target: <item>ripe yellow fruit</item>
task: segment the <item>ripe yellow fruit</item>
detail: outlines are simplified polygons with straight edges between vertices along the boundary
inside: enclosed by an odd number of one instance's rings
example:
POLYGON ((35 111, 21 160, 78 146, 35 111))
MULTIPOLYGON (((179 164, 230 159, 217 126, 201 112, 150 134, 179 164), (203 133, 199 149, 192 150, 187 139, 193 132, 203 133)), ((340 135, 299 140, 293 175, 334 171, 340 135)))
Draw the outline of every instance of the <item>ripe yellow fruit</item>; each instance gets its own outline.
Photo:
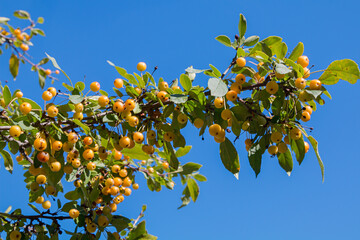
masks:
POLYGON ((104 215, 100 215, 102 216, 99 216, 98 221, 98 225, 102 227, 104 227, 108 226, 109 222, 108 218, 104 215))
POLYGON ((123 80, 119 78, 118 78, 114 80, 114 86, 117 88, 122 88, 123 86, 123 80))
POLYGON ((236 64, 240 67, 244 67, 246 64, 246 59, 242 57, 240 57, 236 59, 236 64))
POLYGON ((200 127, 201 129, 204 124, 204 121, 202 119, 198 118, 197 117, 194 121, 194 123, 193 123, 195 127, 199 129, 200 127))
POLYGON ((246 78, 245 75, 241 74, 237 74, 235 78, 235 81, 240 84, 242 85, 243 84, 246 82, 246 78))
POLYGON ((125 196, 130 196, 132 192, 133 191, 129 188, 125 188, 124 193, 125 196))
POLYGON ((69 216, 74 219, 78 217, 80 213, 79 212, 77 209, 71 209, 69 212, 69 216))
POLYGON ((271 135, 271 141, 274 143, 280 143, 282 139, 283 136, 282 133, 278 132, 273 132, 271 135))
POLYGON ((22 98, 23 97, 23 93, 21 91, 17 91, 19 92, 16 92, 16 97, 18 98, 22 98))
POLYGON ((38 175, 36 178, 36 182, 41 185, 41 184, 45 184, 47 180, 47 179, 45 175, 38 175))
POLYGON ((110 194, 114 196, 119 194, 120 190, 119 187, 115 186, 111 186, 113 187, 110 187, 110 194))
POLYGON ((276 155, 278 152, 278 147, 275 145, 273 145, 269 147, 268 150, 269 154, 272 155, 276 155))
POLYGON ((79 139, 78 135, 74 132, 70 132, 68 135, 68 142, 75 144, 78 140, 79 139))
POLYGON ((45 75, 47 75, 47 76, 51 74, 53 72, 49 69, 46 69, 45 71, 45 75))
POLYGON ((309 143, 304 141, 305 152, 306 154, 309 150, 309 147, 310 149, 309 143))
POLYGON ((312 106, 307 105, 307 106, 304 107, 303 110, 309 112, 310 116, 311 115, 313 111, 312 106))
POLYGON ((304 89, 306 86, 306 80, 303 78, 297 78, 295 81, 295 86, 299 89, 304 89))
POLYGON ((120 196, 115 197, 113 200, 115 204, 118 204, 124 201, 124 196, 122 195, 118 195, 120 196))
POLYGON ((232 90, 236 92, 237 94, 241 94, 240 93, 242 89, 242 85, 236 82, 235 82, 230 86, 230 90, 232 90))
POLYGON ((133 136, 133 140, 137 143, 139 143, 143 142, 144 138, 143 134, 140 132, 134 132, 133 136))
POLYGON ((140 189, 139 188, 139 184, 135 183, 132 185, 132 186, 134 190, 140 189))
POLYGON ((92 149, 85 149, 82 155, 84 159, 88 161, 93 159, 94 157, 94 153, 92 149))
POLYGON ((302 113, 301 120, 305 122, 309 121, 311 117, 309 112, 307 111, 303 111, 302 113))
POLYGON ((253 142, 252 141, 251 139, 246 139, 245 142, 246 147, 247 146, 251 146, 253 142))
POLYGON ((169 87, 168 83, 164 81, 163 81, 159 83, 159 87, 160 91, 166 91, 169 87))
POLYGON ((174 140, 175 136, 176 135, 172 132, 166 132, 164 135, 164 139, 166 142, 170 142, 174 140))
POLYGON ((51 106, 47 109, 47 113, 49 117, 56 117, 58 115, 58 111, 59 112, 57 107, 53 105, 51 106))
POLYGON ((119 144, 122 148, 126 148, 130 146, 131 140, 129 137, 125 136, 121 138, 120 137, 119 144))
POLYGON ((73 169, 73 167, 69 165, 65 165, 67 166, 64 166, 64 171, 67 175, 68 174, 72 173, 73 169))
POLYGON ((59 172, 61 169, 61 163, 57 161, 50 163, 50 170, 53 172, 59 172))
POLYGON ((266 91, 270 94, 276 94, 277 90, 278 92, 279 87, 276 81, 271 81, 267 83, 266 86, 266 91))
POLYGON ((182 113, 180 113, 177 118, 177 121, 181 124, 185 124, 188 120, 188 118, 186 114, 182 113))
POLYGON ((96 92, 100 90, 100 83, 98 82, 92 82, 90 85, 90 87, 91 91, 96 92))
POLYGON ((285 144, 287 143, 281 142, 278 144, 278 152, 281 153, 286 153, 288 149, 287 145, 285 144))
POLYGON ((217 97, 216 99, 215 97, 214 104, 215 108, 223 108, 224 106, 224 99, 221 97, 217 97))
POLYGON ((84 105, 81 103, 77 103, 79 104, 75 104, 75 111, 76 113, 81 112, 83 112, 84 108, 84 105))
POLYGON ((15 230, 11 232, 9 236, 10 238, 10 240, 20 240, 22 236, 22 235, 19 231, 15 230))
POLYGON ((301 130, 297 128, 293 128, 292 130, 291 128, 290 135, 291 139, 296 140, 300 139, 302 135, 301 130))
POLYGON ((132 99, 127 99, 124 104, 126 110, 131 111, 135 109, 136 105, 135 101, 132 99))
POLYGON ((96 168, 96 164, 93 162, 89 162, 87 165, 87 169, 90 171, 97 169, 96 168))
POLYGON ((250 127, 250 122, 248 121, 244 121, 242 125, 242 130, 247 131, 250 127))
POLYGON ((131 127, 135 127, 139 124, 139 120, 136 116, 132 116, 128 118, 128 122, 131 127))
POLYGON ((46 201, 42 203, 42 207, 45 209, 50 209, 51 205, 51 202, 47 200, 48 201, 46 201))
POLYGON ((31 104, 27 102, 22 102, 24 103, 20 104, 19 109, 20 110, 22 114, 27 115, 32 109, 32 108, 31 104))
POLYGON ((147 131, 147 138, 150 139, 155 139, 156 137, 156 132, 152 130, 148 130, 150 131, 147 131))
POLYGON ((22 43, 20 46, 20 50, 21 49, 24 51, 28 51, 29 50, 29 46, 26 44, 22 43))
POLYGON ((309 60, 307 56, 300 56, 299 58, 298 56, 297 63, 299 64, 303 67, 305 68, 306 67, 309 65, 309 60))
POLYGON ((311 90, 321 90, 322 84, 319 80, 315 79, 310 81, 310 85, 309 86, 311 90))
POLYGON ((125 106, 122 102, 118 101, 116 101, 113 106, 113 110, 118 113, 122 113, 124 111, 125 107, 125 106))
POLYGON ((121 169, 119 165, 116 164, 111 167, 111 171, 114 173, 119 173, 119 172, 121 169))
POLYGON ((40 204, 44 202, 44 197, 43 196, 39 196, 35 201, 36 203, 40 204))
POLYGON ((52 99, 53 98, 53 94, 52 96, 51 92, 47 91, 44 91, 42 95, 42 99, 45 101, 48 101, 52 99))
POLYGON ((139 62, 137 65, 137 70, 141 72, 145 71, 147 67, 146 63, 142 62, 139 62))
POLYGON ((157 97, 163 102, 167 101, 169 98, 168 96, 167 98, 167 92, 163 91, 159 91, 161 92, 158 92, 157 97))
POLYGON ((105 107, 109 104, 109 100, 110 101, 108 97, 104 95, 103 95, 99 97, 98 99, 98 103, 101 107, 105 107))
POLYGON ((237 94, 239 93, 235 92, 237 91, 231 90, 229 91, 228 91, 226 95, 226 99, 229 101, 235 101, 237 98, 237 94))
POLYGON ((228 120, 232 118, 232 111, 229 109, 224 109, 221 113, 221 118, 224 120, 228 120))
POLYGON ((118 187, 122 185, 122 179, 118 177, 116 177, 112 180, 114 180, 114 186, 117 186, 118 187))
POLYGON ((209 129, 209 134, 212 136, 220 135, 218 134, 220 133, 222 129, 220 125, 218 124, 214 124, 210 126, 209 129))
POLYGON ((46 90, 48 91, 53 95, 51 96, 55 97, 57 93, 56 90, 56 88, 52 87, 50 87, 46 90))
POLYGON ((73 116, 73 118, 78 120, 81 121, 84 117, 82 112, 75 112, 73 116))
POLYGON ((96 231, 97 227, 95 223, 89 223, 88 225, 87 223, 86 230, 90 233, 94 233, 96 231))
POLYGON ((9 132, 10 136, 14 137, 18 137, 20 136, 22 132, 20 127, 15 125, 13 126, 11 126, 9 132))

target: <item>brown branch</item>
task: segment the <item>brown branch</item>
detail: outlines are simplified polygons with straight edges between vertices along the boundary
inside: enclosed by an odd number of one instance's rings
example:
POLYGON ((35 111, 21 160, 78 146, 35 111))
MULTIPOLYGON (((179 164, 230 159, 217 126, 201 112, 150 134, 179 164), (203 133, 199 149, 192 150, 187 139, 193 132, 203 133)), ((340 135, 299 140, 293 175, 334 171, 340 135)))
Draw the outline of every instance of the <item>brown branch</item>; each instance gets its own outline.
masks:
MULTIPOLYGON (((43 215, 44 213, 37 215, 21 215, 23 214, 18 215, 3 213, 0 212, 0 216, 2 216, 8 218, 20 220, 21 219, 25 219, 36 220, 40 218, 56 220, 58 220, 73 219, 69 216, 54 216, 56 215, 49 216, 45 216, 43 215)), ((49 212, 48 214, 50 214, 49 212)))

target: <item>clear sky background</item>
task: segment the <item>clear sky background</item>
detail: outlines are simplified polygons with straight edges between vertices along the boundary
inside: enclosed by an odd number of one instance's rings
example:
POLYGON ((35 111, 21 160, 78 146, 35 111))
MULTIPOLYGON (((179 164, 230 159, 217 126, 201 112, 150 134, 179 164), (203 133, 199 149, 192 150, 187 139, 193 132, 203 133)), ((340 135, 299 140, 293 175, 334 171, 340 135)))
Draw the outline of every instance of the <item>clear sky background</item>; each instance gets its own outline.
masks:
MULTIPOLYGON (((168 82, 180 76, 189 65, 202 69, 212 64, 224 71, 233 55, 231 49, 223 46, 214 39, 223 33, 232 37, 237 33, 238 15, 243 12, 248 22, 248 36, 257 34, 262 38, 272 35, 282 36, 291 50, 301 40, 305 45, 305 52, 316 69, 322 69, 336 59, 350 58, 360 63, 359 1, 338 1, 329 0, 307 1, 232 1, 228 0, 216 1, 137 1, 76 1, 72 0, 54 1, 26 0, 16 1, 0 0, 0 16, 11 16, 14 10, 23 9, 29 11, 33 17, 43 16, 45 20, 43 27, 47 37, 34 39, 35 46, 29 51, 35 60, 40 60, 46 52, 55 57, 60 65, 74 81, 82 80, 86 74, 86 82, 99 81, 104 89, 110 91, 114 78, 118 77, 117 72, 105 62, 110 60, 132 72, 136 70, 137 61, 145 61, 150 69, 159 66, 156 78, 163 76, 168 82)), ((218 146, 207 134, 204 141, 193 132, 194 128, 187 128, 184 133, 193 149, 181 162, 196 161, 204 165, 201 172, 208 177, 207 183, 200 183, 200 194, 197 202, 178 210, 182 188, 177 181, 176 190, 164 190, 159 193, 150 193, 144 182, 140 180, 140 189, 120 205, 118 212, 129 217, 137 217, 142 204, 148 204, 146 215, 149 232, 158 236, 160 240, 235 239, 257 240, 270 239, 283 240, 287 239, 302 240, 360 239, 360 178, 358 173, 360 166, 359 147, 360 123, 359 102, 360 83, 353 85, 346 82, 328 88, 333 97, 313 115, 309 125, 315 128, 312 135, 319 141, 321 154, 325 165, 325 183, 321 182, 321 174, 314 152, 310 151, 300 167, 295 163, 291 178, 279 167, 277 159, 264 155, 261 174, 256 178, 250 167, 242 139, 236 144, 240 157, 241 168, 238 181, 225 170, 220 159, 218 146)), ((20 166, 16 166, 12 175, 5 170, 0 159, 0 210, 4 211, 8 206, 23 207, 25 213, 33 213, 27 206, 27 194, 20 166)), ((22 66, 18 79, 13 82, 8 71, 8 57, 0 56, 0 80, 8 80, 12 91, 20 86, 25 96, 39 100, 42 92, 38 86, 36 74, 30 72, 28 65, 22 66)), ((207 77, 198 77, 195 84, 207 85, 207 77)), ((59 80, 66 81, 62 75, 59 80)))

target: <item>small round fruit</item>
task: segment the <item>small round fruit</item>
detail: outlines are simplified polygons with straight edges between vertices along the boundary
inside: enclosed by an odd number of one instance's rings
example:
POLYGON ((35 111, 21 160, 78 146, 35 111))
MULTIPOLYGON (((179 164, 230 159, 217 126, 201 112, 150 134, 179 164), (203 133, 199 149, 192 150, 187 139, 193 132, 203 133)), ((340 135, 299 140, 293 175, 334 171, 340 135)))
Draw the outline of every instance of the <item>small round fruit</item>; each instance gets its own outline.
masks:
POLYGON ((48 91, 53 95, 51 96, 55 97, 57 93, 55 88, 54 87, 50 87, 46 90, 48 91))
POLYGON ((137 143, 139 143, 143 142, 144 138, 143 134, 140 132, 134 132, 133 136, 133 140, 137 143))
POLYGON ((18 98, 22 98, 23 97, 23 93, 21 91, 17 91, 16 94, 17 99, 18 98))
POLYGON ((100 90, 100 83, 96 82, 92 82, 90 85, 90 87, 91 91, 96 92, 100 90))
POLYGON ((240 67, 244 67, 246 64, 246 59, 242 57, 240 57, 236 59, 236 64, 240 67))
POLYGON ((55 70, 55 74, 60 74, 60 71, 59 70, 55 70))
POLYGON ((112 234, 115 240, 120 240, 121 238, 119 234, 120 233, 114 232, 112 234))
POLYGON ((43 196, 39 196, 35 201, 36 203, 40 204, 44 202, 44 197, 43 196))
POLYGON ((125 106, 122 102, 118 101, 116 101, 113 106, 113 110, 118 113, 122 113, 124 111, 125 107, 125 106))
POLYGON ((306 153, 308 152, 310 147, 308 142, 306 142, 304 141, 305 154, 306 153))
POLYGON ((81 165, 81 161, 80 160, 76 158, 77 159, 72 160, 71 163, 74 168, 79 168, 81 165))
POLYGON ((90 171, 97 169, 96 168, 96 164, 93 162, 89 162, 87 165, 87 169, 90 171))
POLYGON ((118 196, 113 199, 114 203, 118 204, 124 201, 124 196, 122 195, 120 195, 118 196))
POLYGON ((310 70, 309 69, 305 67, 304 69, 304 73, 303 78, 305 78, 305 79, 309 77, 310 75, 310 70))
POLYGON ((58 115, 58 111, 59 112, 57 107, 53 105, 51 106, 47 109, 47 113, 49 117, 56 117, 58 115))
POLYGON ((119 173, 121 169, 122 168, 118 165, 116 164, 111 167, 111 171, 114 173, 119 173))
POLYGON ((47 76, 51 74, 53 72, 49 69, 46 69, 45 71, 45 75, 47 75, 47 76))
POLYGON ((69 216, 74 219, 78 217, 80 213, 79 212, 77 209, 71 209, 69 212, 69 216))
POLYGON ((9 132, 10 136, 15 137, 19 137, 21 135, 21 131, 22 132, 20 127, 15 125, 13 126, 11 126, 9 132))
POLYGON ((306 80, 303 78, 297 78, 295 81, 295 86, 299 89, 304 89, 306 86, 306 80))
POLYGON ((224 109, 221 113, 221 117, 223 120, 227 120, 232 118, 232 111, 229 109, 224 109))
POLYGON ((124 193, 125 196, 130 196, 132 192, 133 191, 129 188, 125 188, 124 193))
POLYGON ((285 136, 284 138, 284 142, 288 145, 290 145, 290 141, 289 136, 285 136))
POLYGON ((125 109, 129 111, 131 111, 135 109, 136 105, 135 101, 132 99, 128 99, 126 100, 124 106, 125 104, 125 109))
POLYGON ((300 139, 302 135, 301 130, 297 128, 293 128, 292 130, 291 128, 290 135, 291 139, 296 140, 300 139))
POLYGON ((54 186, 48 185, 47 187, 46 185, 45 191, 47 195, 55 195, 56 191, 56 188, 54 186))
POLYGON ((219 134, 220 133, 222 129, 220 125, 218 124, 214 124, 210 126, 209 129, 209 133, 211 136, 215 136, 219 134))
POLYGON ((243 84, 246 82, 246 78, 245 75, 241 74, 237 74, 235 78, 235 81, 240 84, 242 85, 243 84))
POLYGON ((29 50, 29 46, 26 44, 22 43, 20 46, 20 49, 24 51, 28 51, 29 50))
POLYGON ((307 111, 303 111, 302 113, 301 120, 305 122, 309 121, 311 117, 310 113, 307 111))
POLYGON ((164 135, 164 139, 166 142, 170 142, 174 140, 175 136, 176 135, 172 132, 166 132, 164 135))
POLYGON ((114 196, 119 194, 120 190, 119 187, 115 186, 112 186, 110 189, 110 194, 114 196))
POLYGON ((160 91, 166 91, 169 87, 168 83, 164 81, 162 81, 161 83, 160 81, 159 87, 160 91))
POLYGON ((134 183, 132 186, 134 190, 138 190, 139 188, 139 184, 138 183, 134 183))
POLYGON ((50 164, 50 170, 53 172, 59 172, 61 169, 61 163, 57 161, 53 162, 50 164))
POLYGON ((120 137, 119 144, 122 148, 128 148, 130 146, 131 140, 129 137, 125 136, 121 138, 120 137))
POLYGON ((224 106, 224 99, 221 97, 217 97, 216 99, 215 97, 214 104, 215 108, 223 108, 224 106))
POLYGON ((287 144, 283 142, 280 142, 278 145, 278 152, 281 153, 286 153, 288 149, 287 144))
POLYGON ((47 180, 47 179, 45 175, 38 175, 36 178, 36 182, 41 185, 41 184, 45 184, 47 180))
POLYGON ((114 186, 117 186, 118 187, 122 185, 122 179, 118 177, 116 177, 112 180, 114 180, 114 186))
POLYGON ((297 63, 299 64, 303 67, 305 68, 306 67, 309 65, 309 60, 307 56, 300 56, 299 58, 298 56, 297 63))
POLYGON ((63 144, 63 148, 64 152, 69 152, 73 149, 74 145, 75 144, 68 142, 66 142, 63 144))
POLYGON ((266 91, 270 94, 276 94, 277 90, 278 92, 279 87, 276 81, 271 81, 267 83, 266 86, 266 91))
POLYGON ((109 100, 110 101, 108 97, 104 95, 103 95, 99 97, 98 99, 98 103, 101 107, 105 107, 109 104, 109 100))
POLYGON ((271 135, 271 141, 274 143, 280 143, 282 139, 283 136, 282 133, 278 132, 273 132, 271 135))
POLYGON ((316 80, 312 80, 311 79, 310 84, 309 86, 311 90, 321 90, 322 84, 319 80, 315 79, 316 80))
POLYGON ((156 132, 152 130, 148 130, 150 131, 147 131, 147 138, 151 140, 154 139, 156 139, 156 132))
POLYGON ((92 144, 93 143, 93 139, 89 136, 87 136, 83 139, 83 143, 88 146, 92 144))
POLYGON ((309 112, 310 116, 312 114, 313 110, 314 109, 310 106, 308 105, 304 107, 303 110, 309 112))
POLYGON ((188 120, 188 118, 186 114, 182 113, 180 113, 177 118, 177 121, 181 124, 185 124, 188 120))
POLYGON ((82 185, 82 181, 79 179, 78 179, 74 181, 74 185, 77 189, 78 188, 82 185))
POLYGON ((37 159, 41 162, 48 162, 50 158, 50 157, 49 153, 41 151, 41 153, 40 151, 37 155, 37 159))
POLYGON ((236 91, 232 90, 228 91, 226 94, 226 98, 228 101, 232 101, 232 102, 236 100, 237 99, 237 95, 238 93, 236 91))
POLYGON ((82 112, 75 112, 73 116, 73 118, 78 120, 81 121, 84 117, 82 112))
POLYGON ((136 116, 132 116, 128 118, 128 122, 131 127, 134 127, 138 125, 139 124, 139 120, 136 116))
POLYGON ((77 142, 79 138, 77 134, 74 132, 70 132, 68 135, 68 141, 69 143, 73 143, 73 144, 77 142))
POLYGON ((114 160, 121 160, 122 156, 122 153, 119 151, 115 150, 114 156, 114 160))
POLYGON ((260 62, 257 64, 257 68, 259 72, 260 70, 261 69, 263 64, 264 64, 264 62, 260 62))
POLYGON ((276 155, 278 152, 278 147, 275 145, 273 145, 269 147, 268 150, 269 154, 272 155, 276 155))
POLYGON ((9 238, 10 236, 10 240, 20 240, 22 236, 22 235, 19 231, 15 230, 14 230, 10 233, 9 238))
POLYGON ((22 114, 27 115, 32 109, 32 108, 31 104, 27 102, 22 102, 24 103, 20 104, 19 109, 20 110, 22 114))
POLYGON ((96 231, 97 227, 95 223, 89 223, 88 225, 87 223, 86 230, 90 233, 94 233, 96 231))
POLYGON ((163 91, 159 91, 161 92, 158 92, 157 97, 163 102, 167 101, 169 98, 168 96, 167 98, 167 92, 163 91))
POLYGON ((94 157, 94 153, 92 149, 87 149, 85 150, 84 150, 83 154, 83 158, 88 161, 93 159, 94 157))
POLYGON ((45 209, 49 209, 51 206, 51 202, 47 200, 48 201, 46 201, 42 203, 42 207, 45 209))
POLYGON ((193 123, 195 127, 199 129, 200 127, 201 129, 204 124, 204 121, 202 119, 198 118, 197 117, 194 121, 194 123, 193 123))
POLYGON ((34 144, 34 148, 39 151, 42 151, 46 149, 47 147, 47 143, 45 139, 43 138, 37 138, 36 140, 35 138, 34 144))
POLYGON ((114 86, 117 88, 122 88, 123 86, 123 80, 119 78, 118 78, 114 80, 114 86))
POLYGON ((167 162, 163 162, 162 165, 164 169, 169 169, 169 163, 167 162))
POLYGON ((81 103, 77 103, 79 104, 75 104, 75 112, 79 113, 77 112, 83 112, 84 108, 84 105, 81 103))
POLYGON ((53 98, 53 94, 52 96, 51 92, 47 91, 44 91, 42 95, 42 99, 45 101, 48 101, 52 99, 53 98))
POLYGON ((147 67, 146 63, 142 62, 139 62, 137 65, 137 70, 141 72, 145 71, 147 67))

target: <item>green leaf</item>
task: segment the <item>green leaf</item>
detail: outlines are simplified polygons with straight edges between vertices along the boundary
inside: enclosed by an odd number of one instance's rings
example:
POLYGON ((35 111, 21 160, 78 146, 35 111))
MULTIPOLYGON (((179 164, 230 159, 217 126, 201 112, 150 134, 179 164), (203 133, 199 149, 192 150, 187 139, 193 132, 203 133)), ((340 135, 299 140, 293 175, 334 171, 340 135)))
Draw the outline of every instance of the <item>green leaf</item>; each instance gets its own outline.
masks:
POLYGON ((216 67, 210 64, 209 65, 211 68, 213 73, 216 77, 220 78, 222 74, 221 73, 216 67))
POLYGON ((199 187, 197 183, 194 179, 190 178, 188 178, 187 182, 187 186, 189 190, 190 196, 192 199, 194 203, 197 199, 199 192, 199 187))
POLYGON ((41 106, 40 107, 37 103, 30 99, 26 98, 20 98, 19 100, 18 98, 19 104, 20 104, 24 102, 28 102, 32 107, 32 109, 40 109, 40 110, 42 109, 41 106))
POLYGON ((175 104, 179 104, 184 103, 188 100, 188 96, 187 95, 179 94, 173 94, 171 95, 170 96, 170 101, 174 102, 175 104))
POLYGON ((9 60, 9 68, 12 75, 15 80, 17 76, 19 71, 19 64, 20 62, 18 58, 15 54, 12 54, 9 60))
MULTIPOLYGON (((69 81, 71 85, 72 86, 73 86, 72 82, 68 75, 62 70, 55 59, 55 58, 52 57, 46 53, 45 53, 46 55, 50 60, 55 68, 59 69, 67 78, 69 81)), ((72 91, 71 89, 70 91, 72 91)), ((64 83, 63 84, 64 86, 64 83)))
POLYGON ((45 34, 43 30, 37 28, 33 28, 31 31, 32 34, 37 35, 45 36, 45 34))
POLYGON ((256 175, 256 178, 260 172, 261 168, 262 155, 263 155, 266 149, 266 146, 269 145, 270 139, 270 134, 267 134, 260 139, 259 142, 253 144, 249 150, 248 152, 248 156, 250 164, 256 175))
POLYGON ((174 152, 174 150, 171 144, 172 143, 166 142, 165 141, 164 148, 166 152, 169 157, 169 165, 176 170, 179 166, 179 162, 174 152))
POLYGON ((283 64, 276 64, 276 72, 280 74, 286 74, 291 72, 291 70, 283 64))
POLYGON ((194 177, 196 180, 203 182, 207 181, 207 178, 204 176, 200 174, 195 174, 194 177))
POLYGON ((185 175, 189 174, 193 174, 191 173, 198 171, 202 166, 201 164, 193 163, 194 162, 189 162, 182 166, 183 170, 181 173, 185 175))
POLYGON ((11 102, 12 98, 12 97, 9 87, 6 85, 3 89, 3 97, 5 102, 5 106, 6 106, 11 102))
POLYGON ((242 38, 245 34, 247 26, 246 21, 246 20, 243 14, 240 14, 240 18, 238 26, 239 34, 239 38, 242 39, 242 38))
POLYGON ((184 74, 181 74, 180 79, 180 83, 182 87, 183 87, 185 91, 189 91, 191 89, 192 85, 192 83, 188 75, 184 74))
POLYGON ((74 119, 73 122, 77 125, 82 129, 83 129, 84 133, 88 135, 90 133, 90 129, 89 126, 86 125, 79 120, 78 119, 74 119))
POLYGON ((78 82, 75 84, 75 88, 77 88, 81 93, 85 88, 85 84, 82 82, 78 82))
POLYGON ((1 154, 4 160, 4 163, 5 169, 11 173, 12 173, 13 167, 13 161, 9 152, 5 150, 0 150, 0 154, 1 154))
POLYGON ((45 78, 46 75, 44 71, 40 69, 39 68, 38 74, 39 80, 39 84, 42 90, 44 88, 45 84, 45 80, 46 76, 45 78))
POLYGON ((319 154, 318 147, 318 142, 311 136, 308 137, 308 138, 314 150, 317 157, 318 162, 321 170, 322 178, 323 183, 324 181, 324 165, 319 154))
POLYGON ((73 104, 77 104, 82 102, 84 98, 85 97, 83 97, 80 95, 71 95, 70 94, 69 99, 73 104))
POLYGON ((27 12, 23 10, 18 10, 14 12, 14 16, 20 19, 30 19, 30 14, 27 12))
POLYGON ((137 225, 135 229, 131 230, 128 236, 128 239, 131 240, 135 240, 139 239, 142 235, 146 234, 145 221, 140 222, 138 225, 137 225))
POLYGON ((192 146, 184 146, 186 147, 182 147, 177 150, 175 155, 176 155, 177 158, 184 156, 191 150, 192 146))
POLYGON ((305 147, 303 137, 301 137, 301 138, 297 140, 292 140, 291 138, 291 149, 295 152, 296 158, 300 166, 305 156, 305 147))
POLYGON ((289 57, 289 59, 295 62, 297 61, 298 57, 299 57, 303 54, 304 50, 304 46, 302 42, 299 42, 295 48, 294 48, 289 57))
POLYGON ((119 232, 127 228, 129 224, 131 221, 131 220, 125 217, 121 216, 114 215, 111 220, 111 225, 113 225, 116 229, 119 232))
POLYGON ((234 174, 238 173, 240 171, 240 167, 239 158, 237 151, 231 141, 227 138, 226 138, 224 142, 220 143, 220 156, 223 164, 227 170, 234 174))
POLYGON ((221 43, 226 46, 231 47, 231 42, 230 38, 224 35, 221 35, 215 38, 215 39, 221 43))
POLYGON ((280 166, 285 170, 289 177, 293 168, 293 162, 290 150, 288 148, 287 152, 283 153, 278 153, 277 155, 280 166))
POLYGON ((66 199, 71 200, 76 200, 80 198, 81 196, 79 192, 80 191, 75 190, 74 191, 70 191, 68 192, 64 195, 66 199))
POLYGON ((140 144, 136 144, 133 148, 129 149, 128 148, 124 149, 121 151, 123 154, 128 156, 133 159, 142 160, 148 160, 149 158, 149 156, 145 153, 142 150, 142 145, 140 144))
POLYGON ((62 84, 66 89, 70 91, 70 92, 74 90, 75 89, 71 86, 63 82, 62 84))
POLYGON ((208 82, 208 88, 210 89, 211 93, 211 95, 217 97, 221 97, 225 95, 228 91, 228 88, 226 84, 221 79, 217 78, 210 78, 208 82))
POLYGON ((348 59, 344 59, 342 60, 337 60, 331 63, 325 71, 320 77, 319 80, 323 83, 321 84, 330 85, 335 84, 341 79, 348 82, 352 84, 355 84, 360 77, 360 74, 358 65, 352 60, 348 59))
POLYGON ((73 201, 69 202, 63 205, 62 209, 60 210, 64 212, 69 212, 71 209, 76 208, 77 203, 76 201, 73 201))
POLYGON ((4 17, 0 17, 0 23, 5 23, 9 21, 11 19, 4 17))
POLYGON ((247 46, 252 46, 256 44, 259 40, 259 36, 252 36, 248 37, 244 42, 244 45, 247 46))

